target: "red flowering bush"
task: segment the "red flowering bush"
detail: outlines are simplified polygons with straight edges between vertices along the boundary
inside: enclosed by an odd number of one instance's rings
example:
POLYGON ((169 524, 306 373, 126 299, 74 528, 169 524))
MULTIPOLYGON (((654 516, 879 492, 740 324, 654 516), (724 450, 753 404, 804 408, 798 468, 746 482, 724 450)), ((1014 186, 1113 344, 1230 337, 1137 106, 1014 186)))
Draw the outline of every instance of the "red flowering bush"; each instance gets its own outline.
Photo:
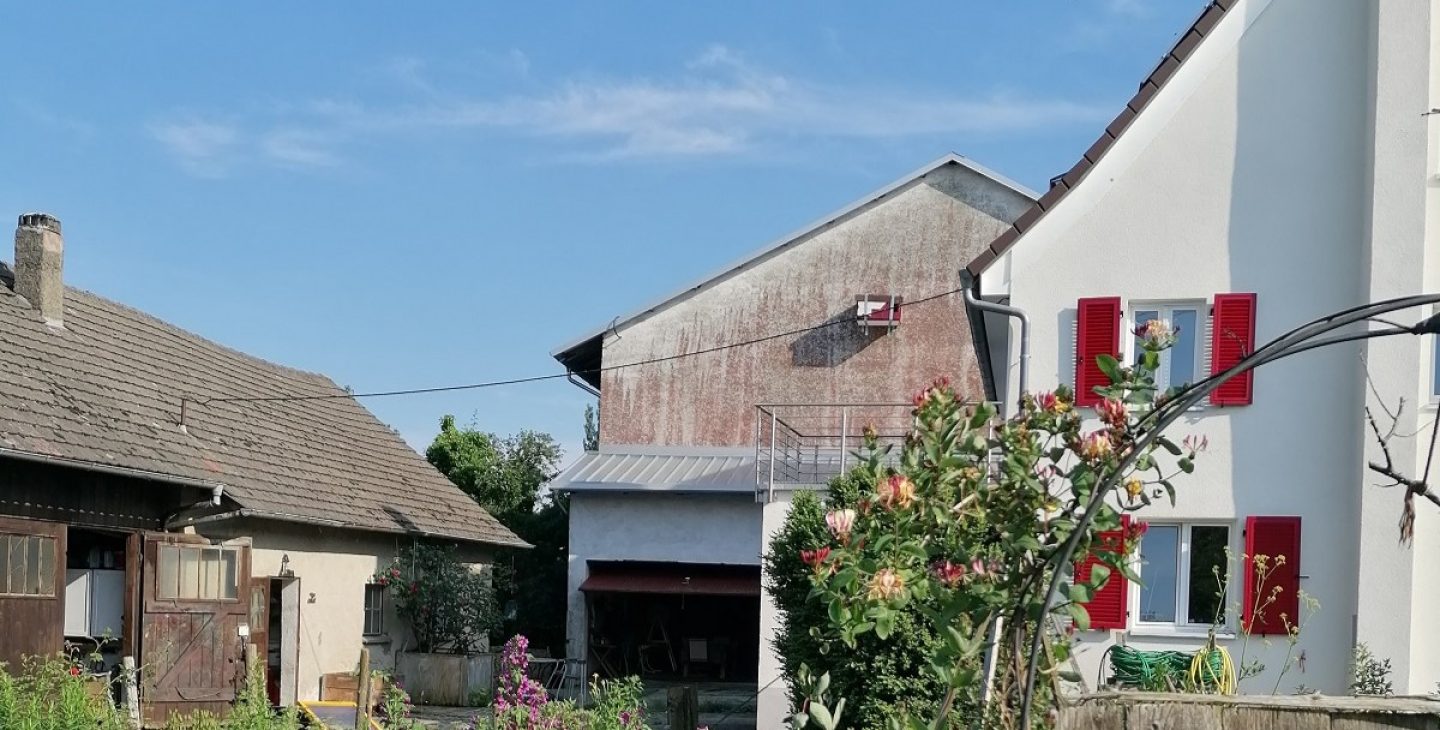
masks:
POLYGON ((491 630, 498 626, 498 612, 488 576, 473 570, 455 557, 455 547, 416 542, 402 551, 392 564, 374 576, 373 583, 386 587, 400 618, 409 625, 414 637, 416 651, 466 653, 480 648, 491 630))
POLYGON ((852 509, 833 510, 825 517, 833 542, 800 555, 811 570, 814 599, 825 603, 832 628, 848 646, 870 632, 884 640, 895 630, 897 620, 919 604, 940 638, 927 661, 944 690, 933 718, 908 718, 912 726, 945 727, 957 720, 950 713, 983 714, 987 723, 1013 728, 1024 679, 1024 650, 1036 630, 1047 633, 1048 649, 1039 668, 1045 702, 1069 653, 1069 628, 1088 629, 1089 617, 1083 606, 1116 572, 1136 580, 1129 561, 1146 526, 1133 520, 1123 539, 1104 545, 1096 535, 1121 528, 1121 514, 1144 508, 1157 487, 1174 499, 1173 475, 1193 469, 1192 460, 1203 443, 1190 441, 1183 448, 1160 436, 1121 478, 1112 479, 1148 427, 1145 416, 1162 397, 1153 383, 1162 350, 1174 343, 1169 333, 1147 330, 1138 364, 1130 369, 1104 356, 1099 364, 1112 380, 1092 421, 1077 410, 1069 390, 1023 396, 1016 415, 1002 420, 992 405, 967 401, 943 380, 915 395, 914 426, 898 456, 868 440, 859 476, 873 490, 852 509), (1042 615, 1046 586, 1057 568, 1068 575, 1071 565, 1058 565, 1062 546, 1074 535, 1093 493, 1104 483, 1110 492, 1079 538, 1077 559, 1093 554, 1099 561, 1085 582, 1071 581, 1064 589, 1056 617, 1042 615), (997 642, 1001 650, 990 704, 982 704, 985 657, 997 642), (991 635, 998 620, 1003 620, 999 637, 991 635))

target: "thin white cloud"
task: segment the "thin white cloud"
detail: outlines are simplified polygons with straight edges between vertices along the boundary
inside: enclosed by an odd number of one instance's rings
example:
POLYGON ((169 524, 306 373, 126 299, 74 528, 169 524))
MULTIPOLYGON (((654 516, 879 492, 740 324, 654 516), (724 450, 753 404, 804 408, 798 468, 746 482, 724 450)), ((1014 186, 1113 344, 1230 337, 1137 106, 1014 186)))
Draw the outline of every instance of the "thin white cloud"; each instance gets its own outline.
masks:
POLYGON ((330 140, 317 132, 300 129, 279 129, 266 133, 260 142, 260 150, 268 160, 280 166, 292 168, 324 168, 338 166, 342 160, 329 148, 330 140))
MULTIPOLYGON (((438 129, 481 131, 553 140, 557 158, 600 160, 659 160, 743 155, 793 146, 797 141, 834 138, 885 140, 923 135, 1014 134, 1106 119, 1108 109, 1092 104, 1006 92, 970 96, 949 91, 906 88, 895 85, 847 87, 814 82, 765 68, 725 45, 711 45, 671 73, 660 77, 589 76, 548 83, 528 82, 523 93, 480 95, 443 85, 425 75, 426 65, 417 59, 399 59, 388 66, 393 78, 408 94, 394 94, 401 102, 369 103, 349 98, 323 98, 291 108, 274 119, 259 119, 258 154, 276 165, 311 168, 333 166, 341 162, 335 146, 347 138, 386 135, 412 135, 438 129)), ((205 128, 184 128, 197 143, 178 133, 170 144, 184 159, 205 161, 205 128)))
POLYGON ((229 171, 234 162, 234 154, 240 142, 240 132, 235 125, 194 117, 187 117, 175 120, 151 123, 148 127, 149 134, 174 156, 182 168, 193 175, 210 178, 224 177, 229 171))

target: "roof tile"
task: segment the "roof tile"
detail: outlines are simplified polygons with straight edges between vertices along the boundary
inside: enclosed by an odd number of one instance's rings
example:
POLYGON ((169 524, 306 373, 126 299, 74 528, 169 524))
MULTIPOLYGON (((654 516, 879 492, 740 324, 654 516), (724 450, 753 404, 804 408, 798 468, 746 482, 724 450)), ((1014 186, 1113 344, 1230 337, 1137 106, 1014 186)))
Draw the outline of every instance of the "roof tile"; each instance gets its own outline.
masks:
POLYGON ((66 290, 64 330, 48 328, 24 301, 0 284, 0 446, 82 462, 154 472, 176 478, 219 483, 243 507, 305 521, 338 520, 353 529, 426 535, 503 545, 524 543, 425 461, 393 431, 326 377, 276 365, 222 346, 127 307, 81 290, 66 290), (323 400, 276 402, 203 402, 207 399, 264 395, 330 396, 323 400), (181 398, 189 400, 184 431, 178 425, 181 398))

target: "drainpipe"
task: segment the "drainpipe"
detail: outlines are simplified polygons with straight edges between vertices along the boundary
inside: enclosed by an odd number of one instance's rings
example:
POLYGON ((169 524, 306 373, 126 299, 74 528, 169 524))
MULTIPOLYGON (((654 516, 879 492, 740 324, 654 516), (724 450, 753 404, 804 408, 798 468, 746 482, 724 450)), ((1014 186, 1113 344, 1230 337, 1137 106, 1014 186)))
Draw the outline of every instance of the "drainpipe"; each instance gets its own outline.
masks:
POLYGON ((1030 351, 1029 345, 1030 323, 1028 315, 1020 308, 987 301, 979 298, 979 279, 975 277, 967 270, 960 270, 965 303, 969 307, 973 307, 981 311, 991 312, 1018 319, 1020 323, 1020 339, 1019 392, 1022 395, 1028 391, 1028 382, 1030 351))
MULTIPOLYGON (((1030 324, 1028 315, 1020 308, 986 301, 978 297, 980 285, 979 279, 963 268, 960 272, 964 299, 967 307, 972 307, 983 312, 991 312, 1018 319, 1020 323, 1020 362, 1018 380, 1019 394, 1023 396, 1028 390, 1030 324)), ((1003 619, 997 617, 991 629, 991 645, 985 660, 985 677, 981 692, 982 704, 988 703, 993 690, 999 659, 999 643, 1002 635, 1003 619)), ((1003 402, 1009 394, 998 394, 1003 402)))
POLYGON ((596 398, 600 397, 600 391, 587 383, 575 377, 574 372, 567 369, 567 380, 572 384, 584 390, 596 398))

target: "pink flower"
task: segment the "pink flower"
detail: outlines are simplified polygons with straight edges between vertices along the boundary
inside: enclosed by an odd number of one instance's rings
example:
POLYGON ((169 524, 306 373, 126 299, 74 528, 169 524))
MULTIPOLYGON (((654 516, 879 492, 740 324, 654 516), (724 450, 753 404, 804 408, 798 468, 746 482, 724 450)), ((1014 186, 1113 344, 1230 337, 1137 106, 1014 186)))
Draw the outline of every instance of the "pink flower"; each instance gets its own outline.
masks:
POLYGON ((1179 329, 1173 329, 1169 323, 1158 319, 1152 319, 1136 327, 1133 331, 1134 335, 1149 344, 1157 347, 1169 345, 1179 329))
POLYGON ((926 388, 916 392, 912 399, 913 405, 917 408, 923 407, 931 398, 933 394, 933 389, 929 388, 926 388))
POLYGON ((1107 398, 1100 403, 1098 410, 1101 420, 1108 425, 1118 428, 1123 428, 1128 422, 1128 407, 1121 399, 1107 398))
POLYGON ((904 591, 904 579, 895 571, 889 568, 885 568, 876 572, 868 584, 868 595, 871 600, 887 600, 899 595, 904 591))
POLYGON ((1109 433, 1103 429, 1092 433, 1083 438, 1079 447, 1080 455, 1088 461, 1099 461, 1113 454, 1113 445, 1109 433))
POLYGON ((1035 396, 1036 405, 1041 410, 1048 413, 1063 413, 1069 410, 1069 404, 1063 400, 1054 392, 1047 391, 1040 393, 1035 396))
POLYGON ((882 506, 888 509, 909 507, 915 501, 915 486, 913 482, 903 475, 893 475, 877 484, 877 501, 882 506))
POLYGON ((826 523, 833 535, 843 544, 848 543, 857 515, 854 509, 831 510, 826 516, 826 523))
POLYGON ((945 560, 932 566, 932 572, 938 580, 946 586, 953 587, 964 579, 967 571, 964 565, 960 563, 956 563, 949 560, 945 560))
POLYGON ((1197 453, 1206 451, 1208 448, 1208 436, 1204 436, 1199 438, 1193 435, 1188 435, 1182 440, 1182 445, 1187 452, 1192 456, 1197 453))
POLYGON ((822 547, 815 550, 801 550, 800 556, 803 563, 819 571, 822 566, 828 559, 832 550, 828 547, 822 547))

